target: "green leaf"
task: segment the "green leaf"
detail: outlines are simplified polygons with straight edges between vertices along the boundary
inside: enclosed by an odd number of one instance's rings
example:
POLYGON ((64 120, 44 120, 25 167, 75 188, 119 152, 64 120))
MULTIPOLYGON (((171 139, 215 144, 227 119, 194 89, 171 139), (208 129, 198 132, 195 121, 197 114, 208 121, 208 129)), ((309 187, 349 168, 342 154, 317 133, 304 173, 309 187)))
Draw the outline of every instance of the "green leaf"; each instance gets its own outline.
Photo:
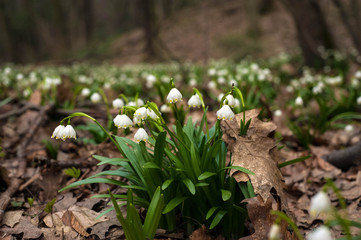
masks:
POLYGON ((213 207, 210 209, 209 210, 206 215, 206 220, 208 220, 219 207, 213 207))
POLYGON ((225 168, 224 168, 219 171, 227 169, 233 169, 246 173, 251 175, 255 175, 256 174, 251 171, 245 168, 238 166, 230 166, 225 168))
POLYGON ((225 201, 229 200, 231 198, 232 194, 230 191, 223 189, 221 189, 222 196, 222 200, 225 201))
POLYGON ((171 211, 185 200, 189 197, 177 197, 173 199, 166 205, 166 206, 163 211, 162 214, 166 214, 170 212, 171 211))
POLYGON ((76 179, 80 177, 81 172, 80 169, 78 169, 74 167, 70 168, 66 169, 65 168, 64 173, 67 175, 76 179))
POLYGON ((199 181, 204 180, 212 176, 216 175, 216 173, 209 172, 205 172, 203 173, 200 175, 199 175, 198 179, 199 181))
POLYGON ((126 184, 123 182, 118 181, 113 179, 101 178, 90 178, 82 180, 73 183, 59 190, 59 192, 61 192, 68 189, 78 186, 86 184, 99 183, 105 183, 113 185, 113 184, 115 185, 124 187, 126 184))
POLYGON ((278 164, 278 168, 282 168, 286 166, 300 162, 305 160, 311 157, 311 155, 307 155, 309 156, 306 156, 298 158, 291 160, 278 164))
POLYGON ((159 135, 158 135, 154 149, 154 160, 155 164, 156 164, 161 167, 162 165, 164 151, 166 139, 167 134, 164 130, 164 132, 159 133, 159 135))
POLYGON ((194 187, 205 187, 211 185, 208 183, 198 183, 194 185, 196 186, 194 187))
POLYGON ((21 207, 25 204, 24 203, 23 201, 19 201, 11 200, 10 203, 12 207, 21 207))
POLYGON ((211 224, 209 229, 212 229, 218 225, 218 224, 222 219, 227 212, 228 211, 223 210, 221 211, 219 211, 214 218, 211 224))
POLYGON ((143 167, 143 168, 150 169, 159 169, 160 171, 160 167, 156 164, 153 162, 148 162, 144 164, 143 167))
POLYGON ((144 223, 143 229, 146 237, 148 239, 153 239, 156 231, 158 227, 160 219, 161 219, 162 212, 164 205, 164 198, 163 194, 160 193, 160 187, 158 187, 154 194, 149 206, 146 217, 144 223))
POLYGON ((52 200, 48 202, 44 209, 44 211, 48 213, 52 213, 53 207, 56 201, 56 198, 53 198, 52 200))
POLYGON ((188 179, 183 179, 182 181, 186 186, 192 195, 195 195, 196 189, 195 191, 195 187, 193 183, 190 179, 186 178, 188 179))
POLYGON ((162 190, 163 190, 167 189, 170 184, 175 180, 173 179, 169 179, 165 181, 164 182, 162 185, 162 190))

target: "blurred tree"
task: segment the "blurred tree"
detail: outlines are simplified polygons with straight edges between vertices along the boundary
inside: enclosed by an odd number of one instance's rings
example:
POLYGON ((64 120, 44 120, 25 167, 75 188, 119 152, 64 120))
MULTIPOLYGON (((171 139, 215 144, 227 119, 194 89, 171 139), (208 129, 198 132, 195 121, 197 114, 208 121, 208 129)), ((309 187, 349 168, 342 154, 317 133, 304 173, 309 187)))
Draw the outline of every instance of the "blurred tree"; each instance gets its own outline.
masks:
POLYGON ((304 61, 306 65, 319 68, 324 66, 325 60, 321 57, 321 53, 317 50, 321 45, 326 49, 335 49, 335 45, 324 17, 323 13, 319 4, 318 0, 282 0, 283 4, 287 7, 292 16, 297 29, 298 41, 301 48, 304 57, 304 61))

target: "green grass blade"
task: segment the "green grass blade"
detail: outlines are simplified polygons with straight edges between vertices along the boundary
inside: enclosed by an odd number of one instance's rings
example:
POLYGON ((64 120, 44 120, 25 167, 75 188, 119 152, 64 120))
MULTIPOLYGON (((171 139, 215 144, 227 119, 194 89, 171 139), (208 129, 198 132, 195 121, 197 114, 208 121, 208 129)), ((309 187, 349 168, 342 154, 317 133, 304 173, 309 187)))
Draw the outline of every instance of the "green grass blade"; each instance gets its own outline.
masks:
POLYGON ((173 199, 167 204, 162 213, 165 214, 169 213, 171 211, 175 208, 185 200, 189 197, 177 197, 173 199))

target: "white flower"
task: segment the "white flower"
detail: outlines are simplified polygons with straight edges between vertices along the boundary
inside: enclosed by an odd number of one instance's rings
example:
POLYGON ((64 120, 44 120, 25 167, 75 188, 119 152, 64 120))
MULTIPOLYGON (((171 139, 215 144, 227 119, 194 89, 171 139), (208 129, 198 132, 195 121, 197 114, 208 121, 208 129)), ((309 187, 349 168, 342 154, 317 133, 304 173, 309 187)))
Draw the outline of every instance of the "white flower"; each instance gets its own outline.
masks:
POLYGON ((133 119, 133 123, 137 125, 140 125, 142 121, 142 120, 135 117, 133 119))
POLYGON ((346 125, 344 129, 346 132, 351 132, 355 129, 354 128, 353 126, 349 124, 350 125, 346 125))
POLYGON ((93 93, 90 98, 90 99, 93 103, 97 103, 100 102, 101 98, 101 95, 98 93, 93 93))
POLYGON ((146 77, 146 84, 147 88, 151 88, 154 84, 156 81, 156 77, 154 75, 150 74, 146 77))
POLYGON ((298 96, 295 101, 295 105, 298 106, 303 106, 303 101, 302 97, 298 96))
POLYGON ((315 217, 321 213, 328 212, 331 208, 331 204, 330 200, 328 196, 324 191, 321 191, 311 198, 310 207, 310 215, 314 217, 315 217))
POLYGON ((122 108, 124 105, 124 103, 122 99, 117 98, 113 100, 112 103, 113 108, 118 109, 122 108))
POLYGON ((167 101, 170 103, 176 103, 178 101, 182 101, 182 95, 179 91, 178 89, 174 88, 172 88, 169 93, 167 97, 167 101))
POLYGON ((356 78, 361 79, 361 71, 360 70, 356 72, 355 75, 356 78))
POLYGON ((114 118, 113 122, 114 120, 114 125, 119 128, 125 128, 123 129, 133 126, 133 122, 132 121, 128 116, 124 114, 120 115, 119 114, 114 118))
POLYGON ((159 118, 156 113, 152 110, 151 109, 147 109, 147 115, 151 118, 155 120, 157 120, 159 118))
POLYGON ((211 89, 215 89, 217 86, 215 82, 214 81, 210 81, 207 85, 208 88, 211 89))
POLYGON ((227 81, 226 80, 225 78, 220 76, 220 77, 217 78, 218 85, 219 84, 223 84, 227 81))
POLYGON ((149 137, 147 133, 143 128, 139 128, 135 135, 134 136, 135 140, 138 142, 142 141, 146 142, 147 141, 149 137))
POLYGON ((235 106, 233 107, 237 107, 241 106, 241 103, 239 99, 235 99, 235 106))
POLYGON ((57 139, 62 138, 62 132, 65 128, 64 125, 60 125, 56 127, 52 134, 51 138, 55 138, 57 139))
POLYGON ((164 104, 160 107, 160 111, 164 113, 170 113, 172 111, 170 107, 166 104, 164 104))
POLYGON ((144 120, 147 117, 148 113, 147 109, 144 107, 140 107, 142 108, 138 108, 134 114, 134 118, 135 117, 138 119, 144 120))
POLYGON ((233 96, 229 94, 230 95, 227 95, 223 103, 224 104, 226 104, 232 107, 235 107, 236 106, 236 102, 234 97, 233 96), (228 104, 227 102, 228 100, 228 104))
POLYGON ((18 73, 16 76, 17 81, 18 80, 22 80, 24 77, 25 76, 21 73, 18 73))
POLYGON ((309 240, 332 240, 334 239, 328 227, 321 225, 323 226, 321 226, 317 228, 313 231, 309 233, 306 239, 309 240))
POLYGON ((216 74, 216 70, 214 68, 210 68, 208 71, 208 75, 210 76, 214 76, 216 74))
POLYGON ((85 97, 89 96, 90 92, 91 91, 87 88, 83 88, 81 92, 81 96, 85 97))
POLYGON ((60 135, 61 133, 61 137, 64 142, 67 138, 72 138, 76 139, 76 133, 74 129, 71 125, 68 124, 64 129, 59 132, 60 135))
POLYGON ((274 116, 278 117, 282 116, 282 111, 279 109, 274 111, 274 116))
POLYGON ((195 87, 197 84, 197 83, 196 79, 192 78, 191 80, 190 78, 189 84, 191 87, 195 87))
POLYGON ((233 112, 229 106, 228 105, 224 105, 221 109, 216 112, 217 117, 218 119, 227 120, 233 120, 235 116, 233 112))
POLYGON ((188 101, 189 108, 190 107, 200 107, 202 103, 201 104, 201 100, 199 96, 197 95, 199 94, 194 94, 188 101))
POLYGON ((271 240, 280 240, 281 238, 281 234, 280 230, 281 230, 279 225, 274 223, 271 227, 271 228, 268 234, 268 239, 271 240))
POLYGON ((360 105, 361 105, 361 97, 360 95, 357 99, 357 104, 360 105))
POLYGON ((221 93, 217 96, 217 99, 220 103, 222 99, 224 95, 225 94, 221 93))

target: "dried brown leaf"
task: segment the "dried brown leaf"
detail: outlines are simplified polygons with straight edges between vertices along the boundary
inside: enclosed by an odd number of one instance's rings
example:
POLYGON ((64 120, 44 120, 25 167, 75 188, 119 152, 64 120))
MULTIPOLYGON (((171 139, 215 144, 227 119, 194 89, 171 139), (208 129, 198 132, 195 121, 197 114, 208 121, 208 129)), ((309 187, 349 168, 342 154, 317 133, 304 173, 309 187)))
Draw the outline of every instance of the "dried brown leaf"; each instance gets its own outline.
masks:
MULTIPOLYGON (((287 209, 287 203, 283 191, 283 182, 282 175, 277 165, 278 161, 277 156, 277 149, 274 140, 268 136, 277 128, 272 122, 262 122, 257 117, 260 111, 255 109, 246 112, 246 121, 251 118, 251 123, 246 137, 239 136, 239 130, 240 122, 243 117, 242 114, 237 114, 235 120, 236 121, 222 121, 221 125, 223 132, 223 139, 227 144, 229 149, 232 153, 233 166, 241 166, 255 173, 255 175, 248 175, 254 188, 255 193, 260 195, 265 202, 270 197, 272 189, 275 189, 281 200, 282 209, 287 209)), ((235 174, 239 171, 234 170, 230 173, 237 178, 236 180, 241 181, 245 181, 244 172, 242 178, 240 178, 235 174)))
POLYGON ((76 231, 83 236, 88 237, 89 235, 86 231, 86 230, 82 225, 82 223, 78 221, 78 220, 71 211, 67 210, 63 215, 62 217, 62 221, 65 225, 70 226, 76 231))
POLYGON ((23 238, 24 239, 37 239, 42 235, 42 231, 35 225, 31 223, 31 221, 30 217, 26 216, 22 216, 18 224, 16 224, 14 228, 7 228, 9 227, 1 228, 0 231, 1 231, 5 233, 12 234, 17 234, 24 233, 23 238))
POLYGON ((20 210, 16 210, 18 211, 9 211, 5 212, 1 225, 6 225, 10 227, 14 227, 15 225, 15 224, 19 223, 20 220, 24 211, 20 210))
MULTIPOLYGON (((244 200, 244 202, 248 202, 247 207, 248 215, 255 231, 252 235, 241 238, 240 240, 261 240, 268 239, 268 234, 270 230, 271 226, 272 226, 276 219, 276 215, 271 215, 270 213, 273 204, 272 197, 268 198, 265 202, 260 196, 244 200)), ((287 228, 288 224, 283 221, 280 223, 282 239, 286 239, 290 240, 297 239, 295 235, 290 233, 287 228)))

